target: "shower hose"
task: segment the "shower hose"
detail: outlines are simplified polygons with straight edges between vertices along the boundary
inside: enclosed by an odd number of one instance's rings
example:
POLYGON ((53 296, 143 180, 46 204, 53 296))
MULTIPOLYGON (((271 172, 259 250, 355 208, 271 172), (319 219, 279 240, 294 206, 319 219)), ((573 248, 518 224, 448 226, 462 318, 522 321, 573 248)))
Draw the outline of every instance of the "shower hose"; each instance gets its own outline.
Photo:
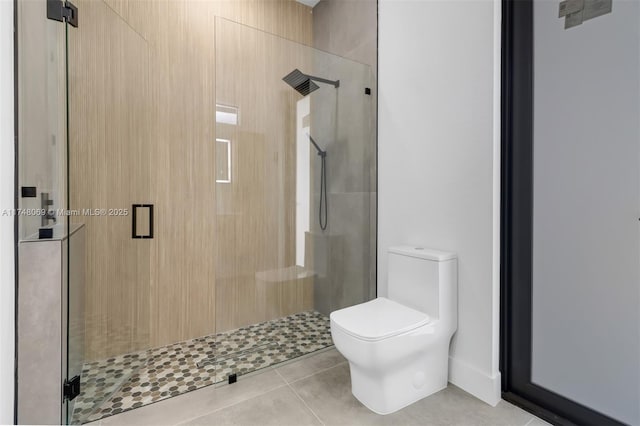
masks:
POLYGON ((321 165, 320 188, 319 218, 319 222, 321 230, 326 230, 328 219, 327 195, 326 172, 326 152, 319 153, 321 160, 321 165))

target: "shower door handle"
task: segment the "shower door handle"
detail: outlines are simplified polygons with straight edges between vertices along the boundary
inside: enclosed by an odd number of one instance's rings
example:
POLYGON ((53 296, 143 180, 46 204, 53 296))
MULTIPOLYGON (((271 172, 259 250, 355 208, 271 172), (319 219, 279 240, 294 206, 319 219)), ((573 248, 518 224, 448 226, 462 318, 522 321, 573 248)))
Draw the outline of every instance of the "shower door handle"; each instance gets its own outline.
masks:
POLYGON ((132 239, 152 239, 154 236, 154 204, 132 204, 132 239), (146 233, 142 233, 138 228, 138 218, 139 210, 146 210, 148 215, 148 229, 146 233))

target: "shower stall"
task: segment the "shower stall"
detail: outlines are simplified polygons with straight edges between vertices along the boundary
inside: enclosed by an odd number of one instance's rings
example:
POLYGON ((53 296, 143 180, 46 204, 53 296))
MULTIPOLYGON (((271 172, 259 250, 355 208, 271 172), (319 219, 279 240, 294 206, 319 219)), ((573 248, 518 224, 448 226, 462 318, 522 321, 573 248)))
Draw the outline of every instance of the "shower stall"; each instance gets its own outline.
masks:
POLYGON ((62 378, 72 390, 59 409, 61 423, 85 423, 208 386, 234 383, 241 376, 332 346, 328 316, 331 311, 375 298, 376 186, 375 81, 370 66, 312 48, 311 9, 293 1, 142 1, 74 0, 76 22, 47 20, 47 7, 56 1, 18 2, 19 36, 20 165, 21 207, 38 213, 20 217, 20 245, 58 239, 64 241, 62 297, 62 378))

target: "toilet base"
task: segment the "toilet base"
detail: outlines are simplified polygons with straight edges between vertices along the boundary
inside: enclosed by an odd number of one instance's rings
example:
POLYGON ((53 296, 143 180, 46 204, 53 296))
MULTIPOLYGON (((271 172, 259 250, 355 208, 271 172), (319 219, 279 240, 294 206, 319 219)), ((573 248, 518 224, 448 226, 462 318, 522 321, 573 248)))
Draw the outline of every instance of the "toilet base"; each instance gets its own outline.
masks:
POLYGON ((433 347, 430 351, 415 355, 414 360, 409 360, 384 373, 378 370, 361 368, 349 361, 351 375, 352 393, 366 407, 378 414, 384 415, 393 413, 447 387, 448 379, 448 347, 435 351, 433 347))

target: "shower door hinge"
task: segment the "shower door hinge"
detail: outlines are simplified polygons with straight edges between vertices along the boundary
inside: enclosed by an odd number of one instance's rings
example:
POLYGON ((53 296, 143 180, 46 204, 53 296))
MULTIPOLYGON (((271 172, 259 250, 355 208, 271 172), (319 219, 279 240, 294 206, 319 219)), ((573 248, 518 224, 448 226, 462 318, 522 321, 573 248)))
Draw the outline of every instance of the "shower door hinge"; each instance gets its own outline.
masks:
POLYGON ((80 393, 80 376, 78 375, 69 380, 65 379, 63 386, 63 396, 65 401, 70 401, 77 397, 80 393))
POLYGON ((47 18, 53 20, 70 23, 69 24, 74 27, 78 27, 78 11, 77 7, 68 1, 56 0, 47 0, 47 18))

